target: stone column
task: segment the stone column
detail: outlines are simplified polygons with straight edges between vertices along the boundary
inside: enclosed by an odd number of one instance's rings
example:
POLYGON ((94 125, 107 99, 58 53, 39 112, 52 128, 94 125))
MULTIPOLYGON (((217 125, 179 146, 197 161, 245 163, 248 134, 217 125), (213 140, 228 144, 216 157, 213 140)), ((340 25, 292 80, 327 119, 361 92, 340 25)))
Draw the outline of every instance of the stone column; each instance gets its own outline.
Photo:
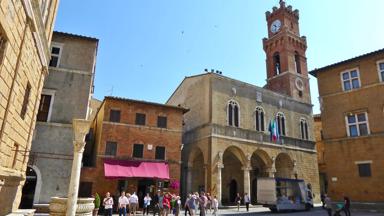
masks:
POLYGON ((275 157, 270 158, 272 159, 272 163, 270 168, 269 168, 267 172, 268 172, 269 177, 274 178, 275 176, 276 171, 275 162, 275 157))
POLYGON ((223 159, 223 152, 218 152, 217 172, 217 178, 216 182, 217 188, 217 197, 219 206, 222 206, 222 169, 224 168, 223 159))
POLYGON ((71 176, 69 187, 67 205, 67 209, 66 216, 75 216, 77 207, 77 203, 79 184, 81 169, 82 158, 84 150, 85 144, 86 144, 85 139, 86 134, 89 132, 90 122, 86 120, 78 119, 73 119, 73 133, 74 141, 73 139, 74 149, 74 156, 72 165, 71 176))
POLYGON ((250 181, 250 172, 252 169, 250 166, 246 166, 241 169, 244 171, 244 193, 247 193, 250 197, 251 192, 250 181))
POLYGON ((217 189, 217 195, 219 206, 222 206, 222 201, 221 203, 222 199, 222 170, 224 167, 224 165, 222 163, 218 163, 217 166, 217 183, 216 181, 217 189))

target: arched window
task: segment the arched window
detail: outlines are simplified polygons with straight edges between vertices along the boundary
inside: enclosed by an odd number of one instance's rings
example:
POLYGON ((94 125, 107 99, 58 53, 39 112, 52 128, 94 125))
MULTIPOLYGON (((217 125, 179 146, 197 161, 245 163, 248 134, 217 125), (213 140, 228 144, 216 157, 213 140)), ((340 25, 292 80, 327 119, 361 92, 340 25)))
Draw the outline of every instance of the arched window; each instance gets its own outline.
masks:
POLYGON ((300 118, 300 125, 301 137, 303 140, 307 140, 309 139, 308 128, 308 124, 306 120, 302 118, 301 120, 300 118))
POLYGON ((298 52, 296 50, 295 52, 295 68, 297 73, 301 74, 301 69, 300 56, 298 52))
POLYGON ((255 113, 255 118, 256 130, 259 131, 263 131, 265 130, 264 125, 264 111, 262 107, 257 107, 255 113))
POLYGON ((286 134, 285 121, 286 123, 285 115, 283 113, 279 112, 276 117, 276 118, 278 129, 279 134, 285 136, 286 134))
POLYGON ((227 110, 228 120, 228 125, 230 126, 239 127, 239 106, 237 102, 233 101, 229 101, 227 110))
POLYGON ((281 69, 280 58, 279 52, 276 52, 273 56, 273 63, 275 75, 279 75, 281 73, 281 69))

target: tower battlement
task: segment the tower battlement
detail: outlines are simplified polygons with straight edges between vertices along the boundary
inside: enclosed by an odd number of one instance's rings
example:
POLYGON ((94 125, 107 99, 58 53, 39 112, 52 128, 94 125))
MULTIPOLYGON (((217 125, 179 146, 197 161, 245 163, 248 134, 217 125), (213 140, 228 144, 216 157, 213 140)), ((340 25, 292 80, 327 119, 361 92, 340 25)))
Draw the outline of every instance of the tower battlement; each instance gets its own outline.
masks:
POLYGON ((275 14, 279 14, 276 12, 280 12, 282 11, 286 13, 291 15, 297 19, 299 19, 299 10, 297 9, 293 10, 293 7, 290 5, 286 6, 286 2, 284 1, 280 1, 280 6, 279 8, 275 6, 275 7, 272 8, 272 11, 267 11, 266 13, 266 17, 267 19, 272 18, 275 14))

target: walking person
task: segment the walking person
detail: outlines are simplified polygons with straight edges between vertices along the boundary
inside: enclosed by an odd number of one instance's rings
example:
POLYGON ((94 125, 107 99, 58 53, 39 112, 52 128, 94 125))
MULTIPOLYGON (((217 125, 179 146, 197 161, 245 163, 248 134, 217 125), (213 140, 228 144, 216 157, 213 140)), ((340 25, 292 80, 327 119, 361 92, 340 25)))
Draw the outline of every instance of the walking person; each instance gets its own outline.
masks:
POLYGON ((146 212, 148 216, 149 213, 149 210, 152 198, 151 200, 151 198, 148 192, 147 194, 144 198, 144 205, 143 210, 143 214, 144 216, 146 212))
POLYGON ((195 216, 196 213, 195 208, 196 210, 195 206, 196 204, 195 202, 196 198, 195 194, 191 194, 189 200, 188 199, 188 204, 189 212, 191 216, 195 216))
POLYGON ((249 196, 247 193, 245 193, 244 198, 244 202, 246 206, 246 211, 249 212, 250 197, 249 196))
POLYGON ((176 200, 175 207, 176 211, 175 209, 175 216, 180 216, 181 206, 181 200, 179 196, 176 196, 176 200))
POLYGON ((188 194, 188 195, 185 202, 184 207, 185 212, 185 216, 187 216, 187 212, 188 212, 190 216, 192 216, 189 204, 189 200, 191 199, 191 194, 188 194))
POLYGON ((137 197, 136 192, 135 192, 130 196, 129 200, 130 208, 130 212, 135 216, 136 214, 138 203, 138 195, 137 197))
MULTIPOLYGON (((125 192, 123 191, 122 190, 121 195, 118 200, 118 208, 119 216, 126 216, 127 212, 127 206, 129 205, 129 201, 127 197, 125 196, 125 192)), ((129 209, 128 210, 129 212, 129 209)))
POLYGON ((106 195, 107 196, 103 199, 104 213, 105 216, 112 216, 113 202, 113 198, 111 197, 109 192, 107 192, 106 195))
POLYGON ((321 193, 321 196, 320 196, 322 204, 322 208, 324 209, 325 207, 325 197, 324 193, 321 193))
POLYGON ((217 216, 218 210, 218 201, 217 196, 214 196, 214 197, 212 201, 213 215, 216 216, 217 216))
POLYGON ((350 207, 350 200, 348 196, 344 195, 344 205, 343 210, 346 216, 351 216, 350 207))
POLYGON ((237 193, 237 195, 235 199, 235 202, 237 206, 238 211, 239 211, 241 202, 241 197, 239 193, 237 193))
POLYGON ((327 194, 323 195, 326 197, 324 198, 325 204, 325 208, 328 214, 328 216, 332 216, 332 202, 330 196, 329 198, 327 194))
POLYGON ((154 197, 152 202, 153 204, 153 216, 157 215, 156 214, 157 212, 159 216, 163 213, 160 210, 160 204, 161 202, 162 204, 162 199, 160 203, 161 191, 159 190, 158 190, 156 195, 154 197))
POLYGON ((206 197, 204 192, 201 192, 200 195, 199 200, 198 198, 200 210, 200 216, 205 216, 206 214, 206 210, 205 210, 207 202, 207 197, 206 197))
POLYGON ((163 200, 163 216, 168 216, 169 213, 171 208, 171 196, 168 191, 165 195, 164 193, 163 200))
POLYGON ((212 211, 212 198, 210 194, 208 192, 206 195, 207 199, 206 212, 207 215, 209 209, 209 211, 210 215, 212 211))

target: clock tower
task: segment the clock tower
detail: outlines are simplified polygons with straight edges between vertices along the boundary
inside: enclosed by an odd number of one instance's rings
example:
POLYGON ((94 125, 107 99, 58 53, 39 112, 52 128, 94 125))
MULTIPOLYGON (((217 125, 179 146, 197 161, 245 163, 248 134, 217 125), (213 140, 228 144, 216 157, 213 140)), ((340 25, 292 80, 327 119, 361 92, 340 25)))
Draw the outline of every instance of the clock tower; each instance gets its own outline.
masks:
POLYGON ((299 25, 299 10, 292 10, 292 6, 286 6, 286 3, 282 0, 280 0, 280 8, 274 7, 272 11, 266 12, 266 18, 268 25, 268 38, 263 38, 263 47, 266 54, 267 78, 267 83, 266 88, 271 90, 291 97, 298 101, 311 104, 311 102, 307 64, 306 57, 307 42, 305 36, 300 36, 299 25))

